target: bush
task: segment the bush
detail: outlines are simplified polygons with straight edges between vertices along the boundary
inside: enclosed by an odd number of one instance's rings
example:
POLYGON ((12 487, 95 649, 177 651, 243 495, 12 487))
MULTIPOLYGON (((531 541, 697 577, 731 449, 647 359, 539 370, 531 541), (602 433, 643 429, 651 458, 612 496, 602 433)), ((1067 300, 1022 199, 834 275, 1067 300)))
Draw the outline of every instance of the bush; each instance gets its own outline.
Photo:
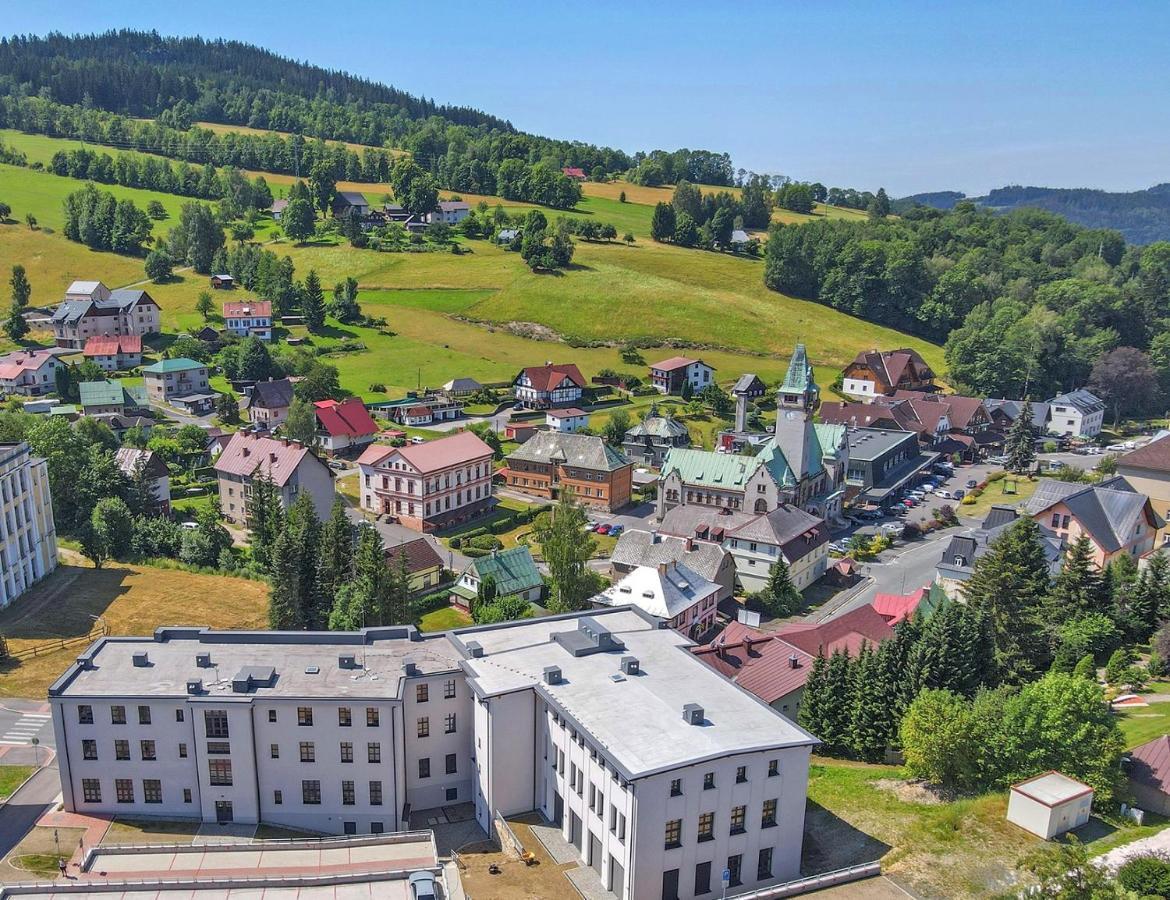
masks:
POLYGON ((472 546, 468 546, 463 548, 461 552, 466 556, 470 558, 480 558, 489 555, 491 551, 478 548, 472 546))
POLYGON ((1122 865, 1117 872, 1117 879, 1121 886, 1140 896, 1157 897, 1170 896, 1170 862, 1163 858, 1151 855, 1132 858, 1122 865))
POLYGON ((518 523, 517 521, 518 517, 504 517, 491 524, 490 529, 493 534, 503 534, 513 529, 518 523))
POLYGON ((1001 470, 989 474, 986 480, 989 483, 998 481, 1006 477, 1007 473, 1001 470))
POLYGON ((461 534, 462 542, 466 545, 470 543, 473 538, 488 534, 489 533, 487 527, 478 527, 464 532, 461 534))
POLYGON ((960 505, 971 506, 975 505, 976 497, 973 491, 972 493, 964 496, 960 502, 962 504, 960 505))
POLYGON ((500 549, 502 546, 501 542, 495 536, 488 534, 473 537, 470 542, 471 547, 488 551, 500 549))
POLYGON ((462 544, 462 540, 458 535, 449 539, 449 545, 451 549, 460 549, 462 544))
POLYGON ((375 382, 370 384, 368 388, 370 392, 384 393, 386 392, 386 388, 384 384, 380 382, 375 382))

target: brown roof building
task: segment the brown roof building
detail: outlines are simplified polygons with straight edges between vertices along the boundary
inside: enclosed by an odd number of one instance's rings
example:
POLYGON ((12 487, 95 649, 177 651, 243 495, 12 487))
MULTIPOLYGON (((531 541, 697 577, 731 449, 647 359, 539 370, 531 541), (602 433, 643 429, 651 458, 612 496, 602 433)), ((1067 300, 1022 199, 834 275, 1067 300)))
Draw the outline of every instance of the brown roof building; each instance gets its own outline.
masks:
POLYGON ((395 568, 400 564, 401 558, 405 557, 407 571, 410 577, 410 586, 412 591, 421 592, 437 586, 441 582, 442 560, 429 539, 421 537, 385 549, 385 556, 388 567, 395 568))
POLYGON ((861 353, 843 370, 843 391, 846 395, 867 398, 891 394, 898 389, 919 390, 934 390, 934 374, 918 352, 911 348, 888 351, 869 350, 861 353))
POLYGON ((1158 519, 1155 547, 1162 547, 1170 530, 1166 524, 1170 518, 1170 434, 1156 439, 1147 444, 1117 458, 1117 472, 1135 491, 1148 497, 1152 508, 1158 519))
POLYGON ((528 367, 522 370, 513 381, 514 398, 524 406, 535 409, 575 406, 580 404, 586 382, 576 364, 548 364, 538 367, 528 367))
POLYGON ((1170 736, 1163 735, 1135 748, 1127 754, 1128 762, 1124 768, 1137 806, 1144 810, 1164 816, 1170 815, 1170 736))
POLYGON ((334 496, 332 476, 327 466, 303 444, 287 439, 278 439, 252 432, 234 433, 213 464, 218 480, 220 505, 225 517, 234 522, 246 522, 248 517, 247 501, 251 497, 254 478, 269 477, 276 488, 284 508, 289 508, 300 493, 307 492, 312 497, 318 518, 324 521, 330 513, 334 496))
POLYGON ((633 465, 621 452, 608 446, 602 438, 596 436, 551 432, 538 432, 507 457, 507 468, 502 474, 508 489, 548 499, 556 499, 565 488, 572 488, 577 501, 587 506, 612 512, 629 504, 631 499, 633 465))

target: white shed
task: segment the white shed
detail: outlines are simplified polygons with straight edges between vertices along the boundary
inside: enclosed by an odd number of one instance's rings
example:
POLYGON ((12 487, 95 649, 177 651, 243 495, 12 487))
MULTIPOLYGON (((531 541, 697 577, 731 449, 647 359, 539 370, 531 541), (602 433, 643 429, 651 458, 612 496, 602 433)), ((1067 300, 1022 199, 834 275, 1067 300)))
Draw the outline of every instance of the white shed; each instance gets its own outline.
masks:
POLYGON ((1012 786, 1010 790, 1007 817, 1009 821, 1046 840, 1088 823, 1094 792, 1092 787, 1055 771, 1050 771, 1012 786))

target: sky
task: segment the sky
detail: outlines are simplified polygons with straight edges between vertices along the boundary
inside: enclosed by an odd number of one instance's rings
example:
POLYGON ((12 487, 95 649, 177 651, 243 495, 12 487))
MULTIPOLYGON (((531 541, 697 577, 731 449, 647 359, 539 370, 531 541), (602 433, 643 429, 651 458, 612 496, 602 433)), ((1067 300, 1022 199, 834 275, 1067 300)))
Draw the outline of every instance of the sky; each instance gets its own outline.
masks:
POLYGON ((885 187, 892 196, 935 190, 959 190, 973 196, 1007 184, 1135 190, 1170 180, 1170 7, 1165 0, 1057 3, 1034 0, 923 3, 888 0, 869 2, 637 2, 481 2, 398 0, 159 3, 128 0, 0 0, 0 33, 90 32, 122 27, 237 39, 326 67, 344 69, 439 101, 478 107, 537 134, 635 150, 697 148, 730 152, 735 167, 859 189, 885 187))

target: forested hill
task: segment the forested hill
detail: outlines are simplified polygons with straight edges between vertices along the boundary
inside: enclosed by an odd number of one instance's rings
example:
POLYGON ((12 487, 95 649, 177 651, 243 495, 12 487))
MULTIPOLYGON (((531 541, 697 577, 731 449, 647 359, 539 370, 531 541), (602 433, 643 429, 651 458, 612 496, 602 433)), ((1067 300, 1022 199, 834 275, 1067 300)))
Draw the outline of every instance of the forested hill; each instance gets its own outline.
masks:
MULTIPOLYGON (((1041 209, 1061 215, 1072 222, 1092 228, 1109 228, 1121 232, 1131 244, 1145 244, 1170 239, 1170 184, 1160 184, 1145 190, 1129 192, 1113 192, 1084 188, 1049 188, 1029 186, 1009 186, 993 190, 987 196, 971 199, 975 204, 998 211, 1007 211, 1022 208, 1041 209)), ((948 210, 967 197, 961 192, 942 191, 914 195, 893 201, 892 210, 900 213, 916 205, 948 210)))

